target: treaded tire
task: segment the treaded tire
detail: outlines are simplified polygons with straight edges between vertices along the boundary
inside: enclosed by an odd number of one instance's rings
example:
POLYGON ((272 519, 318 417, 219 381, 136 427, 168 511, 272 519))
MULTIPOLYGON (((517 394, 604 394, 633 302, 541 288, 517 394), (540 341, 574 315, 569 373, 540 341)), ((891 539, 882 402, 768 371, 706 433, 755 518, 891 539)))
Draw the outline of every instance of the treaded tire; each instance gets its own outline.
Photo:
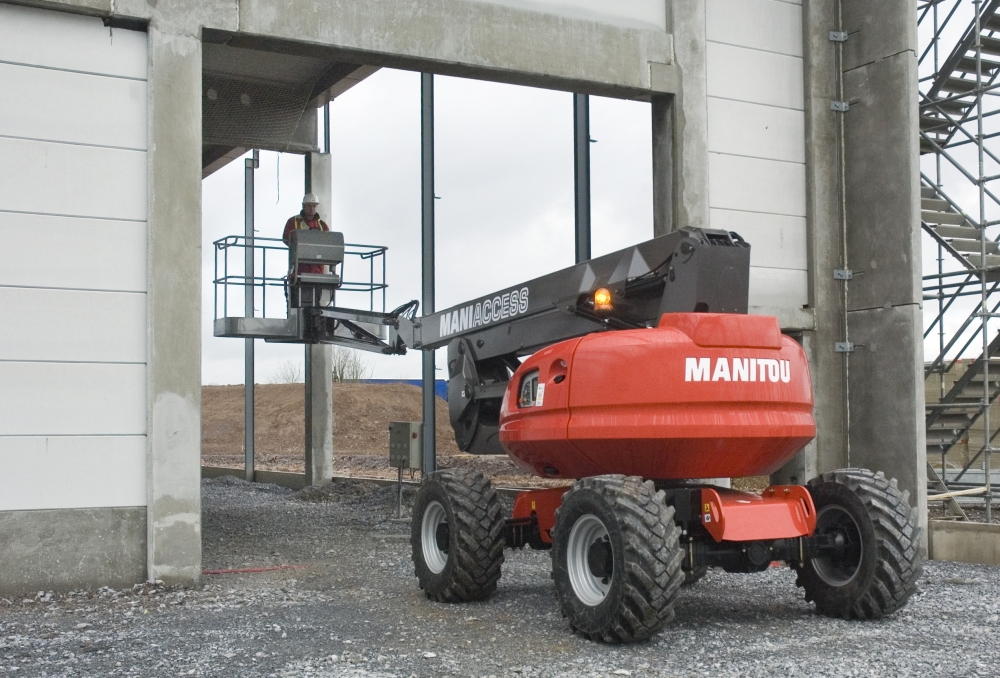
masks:
POLYGON ((836 569, 831 560, 817 559, 794 565, 798 575, 796 584, 804 589, 806 601, 814 602, 818 611, 827 616, 848 619, 876 619, 892 613, 904 606, 915 589, 922 569, 922 559, 919 553, 919 536, 921 531, 917 524, 916 509, 910 507, 908 491, 899 492, 896 479, 887 480, 882 472, 874 473, 866 469, 850 468, 830 472, 812 480, 807 484, 817 511, 818 519, 822 522, 825 508, 834 515, 850 516, 857 528, 856 537, 860 539, 861 552, 856 564, 844 564, 841 575, 854 573, 847 582, 837 583, 828 571, 836 569))
POLYGON ((619 475, 607 475, 578 480, 564 496, 557 512, 552 551, 553 577, 562 613, 568 620, 572 630, 592 640, 614 643, 639 641, 649 638, 674 617, 673 604, 684 576, 681 566, 683 552, 679 543, 680 529, 674 522, 674 510, 665 504, 663 492, 657 492, 651 481, 619 475), (598 604, 585 604, 574 588, 568 562, 574 525, 586 523, 596 517, 603 525, 613 562, 611 574, 605 580, 608 589, 598 604))
POLYGON ((494 592, 501 574, 501 565, 504 559, 504 522, 499 497, 483 473, 457 469, 446 469, 429 474, 421 485, 415 497, 411 522, 411 539, 412 557, 419 584, 429 599, 439 602, 464 602, 484 599, 494 592), (425 514, 435 503, 444 509, 447 547, 444 553, 444 567, 437 573, 427 563, 421 538, 425 514))

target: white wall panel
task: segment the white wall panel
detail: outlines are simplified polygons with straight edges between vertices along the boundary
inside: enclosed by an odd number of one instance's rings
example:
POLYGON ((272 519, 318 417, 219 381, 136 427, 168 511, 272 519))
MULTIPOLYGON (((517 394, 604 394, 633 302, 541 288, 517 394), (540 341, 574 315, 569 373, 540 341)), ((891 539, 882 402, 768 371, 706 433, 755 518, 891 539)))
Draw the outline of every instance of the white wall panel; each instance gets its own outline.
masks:
POLYGON ((137 31, 119 30, 109 31, 98 18, 17 6, 0 3, 0 61, 31 64, 47 67, 143 79, 147 78, 146 35, 137 31))
POLYGON ((808 264, 806 219, 802 217, 718 209, 714 208, 710 210, 712 228, 734 231, 744 238, 751 246, 751 266, 808 270, 808 264))
POLYGON ((800 5, 777 0, 707 0, 706 5, 706 31, 708 40, 799 57, 803 56, 802 9, 800 5))
POLYGON ((144 292, 147 288, 146 223, 100 220, 0 212, 0 285, 4 285, 144 292))
POLYGON ((146 152, 4 138, 0 138, 0 211, 8 211, 139 220, 146 219, 146 152))
POLYGON ((801 110, 804 108, 803 60, 799 58, 710 42, 707 45, 707 83, 708 95, 723 98, 801 110))
POLYGON ((793 162, 805 163, 804 111, 708 97, 708 139, 710 151, 793 162))
POLYGON ((146 362, 146 295, 142 293, 124 293, 0 287, 0 307, 3 311, 3 321, 0 325, 0 361, 43 361, 146 362))
MULTIPOLYGON (((135 365, 23 362, 0 362, 0 436, 63 435, 144 435, 146 430, 146 365, 135 365)), ((39 331, 61 331, 57 323, 47 326, 40 324, 39 331)), ((67 341, 73 340, 67 327, 67 341)))
POLYGON ((749 292, 749 306, 756 306, 788 308, 799 308, 808 304, 808 275, 806 271, 775 268, 751 267, 750 271, 749 292))
POLYGON ((0 135, 122 147, 146 150, 146 83, 141 81, 0 63, 0 79, 5 93, 0 99, 0 135), (55 105, 32 105, 25 102, 59 102, 55 105))
POLYGON ((146 506, 146 440, 144 436, 124 437, 0 437, 0 511, 108 507, 146 506))
POLYGON ((710 207, 744 211, 760 212, 806 217, 806 189, 805 166, 801 164, 713 153, 709 153, 709 173, 710 207))
POLYGON ((662 0, 567 0, 476 0, 476 1, 563 16, 570 18, 596 21, 628 27, 651 28, 666 31, 666 3, 662 0))

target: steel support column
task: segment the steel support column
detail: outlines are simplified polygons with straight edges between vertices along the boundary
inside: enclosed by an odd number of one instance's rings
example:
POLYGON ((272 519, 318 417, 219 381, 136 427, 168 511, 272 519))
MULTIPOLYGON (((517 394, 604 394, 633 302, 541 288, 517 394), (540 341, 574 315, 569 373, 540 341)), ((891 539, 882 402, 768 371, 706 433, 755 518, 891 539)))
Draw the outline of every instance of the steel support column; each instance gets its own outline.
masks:
POLYGON ((574 173, 575 195, 575 262, 579 263, 591 259, 591 198, 590 175, 590 149, 589 98, 587 94, 573 94, 574 135, 574 173))
MULTIPOLYGON (((254 183, 255 169, 259 167, 259 151, 255 149, 252 153, 252 157, 245 160, 245 236, 246 240, 245 255, 245 317, 254 317, 254 228, 255 224, 254 203, 254 183)), ((247 481, 253 482, 255 470, 254 451, 254 437, 255 403, 254 399, 255 383, 255 369, 254 338, 245 338, 245 398, 244 403, 245 425, 245 476, 247 481)))
MULTIPOLYGON (((435 217, 434 170, 434 121, 433 74, 423 73, 421 77, 421 176, 422 230, 422 314, 426 316, 435 312, 435 283, 434 234, 435 217)), ((422 351, 423 473, 434 472, 436 465, 435 434, 436 429, 435 412, 435 356, 433 350, 422 351)))

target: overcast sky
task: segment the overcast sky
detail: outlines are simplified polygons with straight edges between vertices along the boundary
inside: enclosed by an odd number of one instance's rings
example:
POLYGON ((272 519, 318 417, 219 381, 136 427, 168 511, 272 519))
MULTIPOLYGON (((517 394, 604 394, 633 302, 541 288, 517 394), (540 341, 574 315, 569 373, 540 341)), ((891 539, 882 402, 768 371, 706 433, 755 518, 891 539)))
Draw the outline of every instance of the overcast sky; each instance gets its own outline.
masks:
MULTIPOLYGON (((572 97, 567 93, 437 76, 435 80, 436 115, 437 309, 443 308, 573 264, 573 202, 572 97)), ((383 69, 331 103, 333 206, 320 206, 322 217, 349 242, 387 246, 388 309, 420 296, 420 161, 419 74, 383 69)), ((649 104, 591 97, 593 252, 595 256, 652 238, 651 122, 649 104)), ((213 240, 243 233, 244 162, 240 159, 212 175, 203 182, 203 251, 205 290, 203 309, 203 382, 207 384, 243 383, 243 341, 212 337, 213 240)), ((299 211, 303 190, 303 157, 263 151, 255 183, 257 236, 279 237, 286 219, 299 211)), ((284 361, 302 361, 302 347, 257 342, 257 383, 269 382, 284 361)), ((365 354, 377 378, 420 378, 420 356, 412 351, 405 357, 365 354)), ((338 305, 367 305, 367 298, 340 295, 338 305)), ((439 350, 438 367, 444 367, 444 352, 439 350)), ((357 277, 349 267, 344 277, 357 277)))

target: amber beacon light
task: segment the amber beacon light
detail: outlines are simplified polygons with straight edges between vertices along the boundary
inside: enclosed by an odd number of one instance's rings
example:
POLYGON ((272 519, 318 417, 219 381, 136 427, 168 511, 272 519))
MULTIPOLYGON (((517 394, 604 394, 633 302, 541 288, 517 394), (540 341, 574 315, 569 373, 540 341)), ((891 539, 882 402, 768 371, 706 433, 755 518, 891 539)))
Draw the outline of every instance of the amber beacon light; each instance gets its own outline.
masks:
POLYGON ((594 309, 598 311, 608 311, 612 310, 612 300, 610 291, 605 288, 599 288, 594 294, 594 309))

